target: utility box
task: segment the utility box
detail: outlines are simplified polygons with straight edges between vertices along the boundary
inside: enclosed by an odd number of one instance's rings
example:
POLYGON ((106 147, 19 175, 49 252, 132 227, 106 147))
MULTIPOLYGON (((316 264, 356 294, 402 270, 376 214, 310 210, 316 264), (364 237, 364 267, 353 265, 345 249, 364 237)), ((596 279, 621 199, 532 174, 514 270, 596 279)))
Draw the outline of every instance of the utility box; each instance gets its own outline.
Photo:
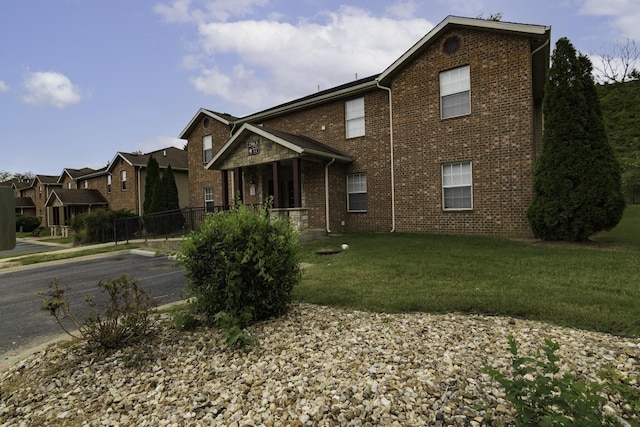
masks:
POLYGON ((15 231, 16 227, 15 204, 13 190, 8 187, 0 187, 0 250, 10 250, 15 248, 16 240, 16 235, 15 231))

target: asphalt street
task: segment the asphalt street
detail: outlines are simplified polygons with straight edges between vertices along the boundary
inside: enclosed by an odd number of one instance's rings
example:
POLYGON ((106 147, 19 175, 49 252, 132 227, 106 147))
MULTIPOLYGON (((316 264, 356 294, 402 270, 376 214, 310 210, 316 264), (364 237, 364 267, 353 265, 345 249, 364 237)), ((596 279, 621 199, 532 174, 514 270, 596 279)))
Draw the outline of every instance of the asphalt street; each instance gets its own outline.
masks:
POLYGON ((181 300, 187 280, 180 263, 163 256, 153 257, 135 254, 121 253, 96 259, 57 263, 42 267, 22 269, 15 271, 0 273, 0 362, 21 351, 28 349, 62 333, 54 318, 40 310, 43 298, 37 294, 48 289, 48 284, 55 278, 62 288, 70 287, 66 292, 73 311, 86 312, 87 307, 83 297, 90 295, 98 298, 102 296, 97 286, 99 281, 113 279, 123 274, 140 281, 141 286, 161 305, 181 300))
POLYGON ((0 251, 0 257, 3 257, 13 255, 20 255, 30 253, 35 253, 53 250, 60 249, 60 247, 52 245, 47 245, 35 243, 28 242, 17 240, 15 248, 10 250, 6 250, 0 251))

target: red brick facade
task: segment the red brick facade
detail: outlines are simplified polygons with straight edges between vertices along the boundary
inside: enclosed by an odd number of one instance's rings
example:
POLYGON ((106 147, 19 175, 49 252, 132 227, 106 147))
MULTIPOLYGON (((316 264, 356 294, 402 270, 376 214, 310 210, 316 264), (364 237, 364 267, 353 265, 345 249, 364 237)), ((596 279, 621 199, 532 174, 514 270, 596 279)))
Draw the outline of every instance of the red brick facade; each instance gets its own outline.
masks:
POLYGON ((236 170, 241 170, 244 203, 261 203, 271 187, 273 157, 255 165, 256 158, 246 151, 252 137, 266 148, 279 143, 282 149, 276 160, 289 180, 291 158, 301 157, 302 208, 308 217, 304 227, 331 231, 336 233, 394 231, 528 236, 532 233, 526 219, 526 210, 531 201, 534 163, 541 130, 541 89, 548 64, 549 28, 449 17, 382 74, 239 119, 205 110, 199 111, 180 137, 189 140, 190 206, 203 206, 204 187, 213 188, 216 206, 223 200, 222 170, 227 170, 230 183, 236 170), (466 66, 469 70, 470 113, 441 119, 440 73, 466 66), (471 206, 463 209, 444 209, 443 167, 462 162, 471 168, 471 206), (364 96, 365 116, 365 136, 345 138, 345 102, 364 96), (366 174, 366 212, 347 212, 347 175, 366 174), (207 171, 203 160, 202 141, 203 135, 212 135, 214 160, 207 171), (300 135, 319 143, 311 150, 303 141, 296 145, 300 135), (351 161, 331 161, 333 150, 343 154, 351 161), (444 47, 450 40, 455 40, 455 48, 444 47), (254 128, 241 127, 249 122, 254 128))

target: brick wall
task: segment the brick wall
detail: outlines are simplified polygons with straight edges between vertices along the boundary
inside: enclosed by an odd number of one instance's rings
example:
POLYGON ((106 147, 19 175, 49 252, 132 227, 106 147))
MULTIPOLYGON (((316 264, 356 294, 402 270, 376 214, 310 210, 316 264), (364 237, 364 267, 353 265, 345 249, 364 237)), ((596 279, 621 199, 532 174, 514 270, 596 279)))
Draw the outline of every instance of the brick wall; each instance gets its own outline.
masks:
MULTIPOLYGON (((127 209, 136 214, 140 215, 140 210, 139 205, 140 201, 138 197, 139 179, 136 168, 118 156, 110 168, 112 175, 112 182, 111 191, 109 194, 104 190, 100 190, 109 203, 109 209, 114 210, 127 209), (126 189, 122 190, 121 171, 126 171, 126 189)), ((106 177, 104 183, 106 189, 106 177)))
MULTIPOLYGON (((488 32, 457 29, 444 34, 392 78, 396 215, 396 231, 530 236, 531 232, 526 219, 526 209, 531 203, 535 141, 539 139, 541 116, 533 107, 530 44, 529 38, 488 32), (446 119, 440 119, 439 73, 463 65, 470 66, 471 113, 467 115, 446 119), (470 160, 473 172, 473 209, 464 211, 444 211, 442 199, 442 164, 470 160), (452 54, 442 53, 442 43, 453 34, 460 39, 460 49, 452 54)), ((389 103, 387 90, 374 89, 365 93, 292 112, 254 124, 289 133, 305 135, 351 156, 355 160, 348 164, 336 162, 329 167, 330 207, 329 229, 333 232, 383 232, 392 230, 389 103), (367 213, 347 213, 346 175, 351 173, 367 173, 367 213), (366 136, 349 139, 345 137, 345 101, 361 96, 365 98, 366 136)), ((191 206, 203 206, 203 188, 212 186, 216 205, 221 201, 220 171, 205 171, 202 157, 202 135, 212 134, 214 155, 229 138, 229 127, 210 118, 208 128, 204 128, 202 115, 199 123, 195 123, 188 140, 191 206)), ((302 161, 303 207, 308 208, 310 228, 325 228, 325 167, 328 161, 302 161)))
POLYGON ((212 135, 212 146, 214 155, 224 144, 230 137, 230 128, 226 125, 212 118, 201 116, 199 121, 195 125, 193 130, 188 137, 188 142, 189 192, 189 205, 192 207, 204 207, 204 188, 213 188, 214 194, 214 205, 222 205, 221 172, 216 170, 206 170, 203 158, 203 151, 202 138, 206 135, 212 135), (205 127, 205 118, 208 125, 209 126, 205 127))
POLYGON ((530 47, 528 39, 479 31, 458 30, 445 34, 422 55, 402 70, 393 81, 396 171, 397 230, 402 231, 515 235, 527 235, 531 233, 526 218, 526 210, 530 203, 533 173, 533 149, 534 142, 530 47), (440 119, 439 72, 465 65, 470 65, 471 114, 463 116, 445 119, 440 119), (471 160, 473 173, 473 211, 444 211, 442 204, 442 163, 471 160), (442 42, 452 35, 458 36, 461 42, 460 49, 454 54, 442 53, 442 42))

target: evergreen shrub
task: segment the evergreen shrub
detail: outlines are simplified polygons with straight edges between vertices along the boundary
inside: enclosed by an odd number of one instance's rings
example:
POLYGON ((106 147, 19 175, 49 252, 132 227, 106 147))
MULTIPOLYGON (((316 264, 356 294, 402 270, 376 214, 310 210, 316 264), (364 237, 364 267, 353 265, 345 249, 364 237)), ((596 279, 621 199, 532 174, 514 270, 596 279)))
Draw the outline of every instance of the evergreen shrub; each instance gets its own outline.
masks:
POLYGON ((40 218, 34 216, 24 215, 18 215, 16 218, 16 232, 31 232, 38 228, 41 222, 40 218))
POLYGON ((234 333, 226 336, 231 343, 242 343, 246 341, 236 333, 251 322, 282 315, 287 311, 293 287, 300 282, 301 275, 297 242, 297 235, 286 219, 269 219, 269 202, 257 212, 239 204, 228 211, 208 215, 199 230, 192 233, 185 243, 183 250, 185 271, 189 281, 186 289, 192 298, 191 307, 194 312, 218 323, 225 329, 234 329, 234 333))

